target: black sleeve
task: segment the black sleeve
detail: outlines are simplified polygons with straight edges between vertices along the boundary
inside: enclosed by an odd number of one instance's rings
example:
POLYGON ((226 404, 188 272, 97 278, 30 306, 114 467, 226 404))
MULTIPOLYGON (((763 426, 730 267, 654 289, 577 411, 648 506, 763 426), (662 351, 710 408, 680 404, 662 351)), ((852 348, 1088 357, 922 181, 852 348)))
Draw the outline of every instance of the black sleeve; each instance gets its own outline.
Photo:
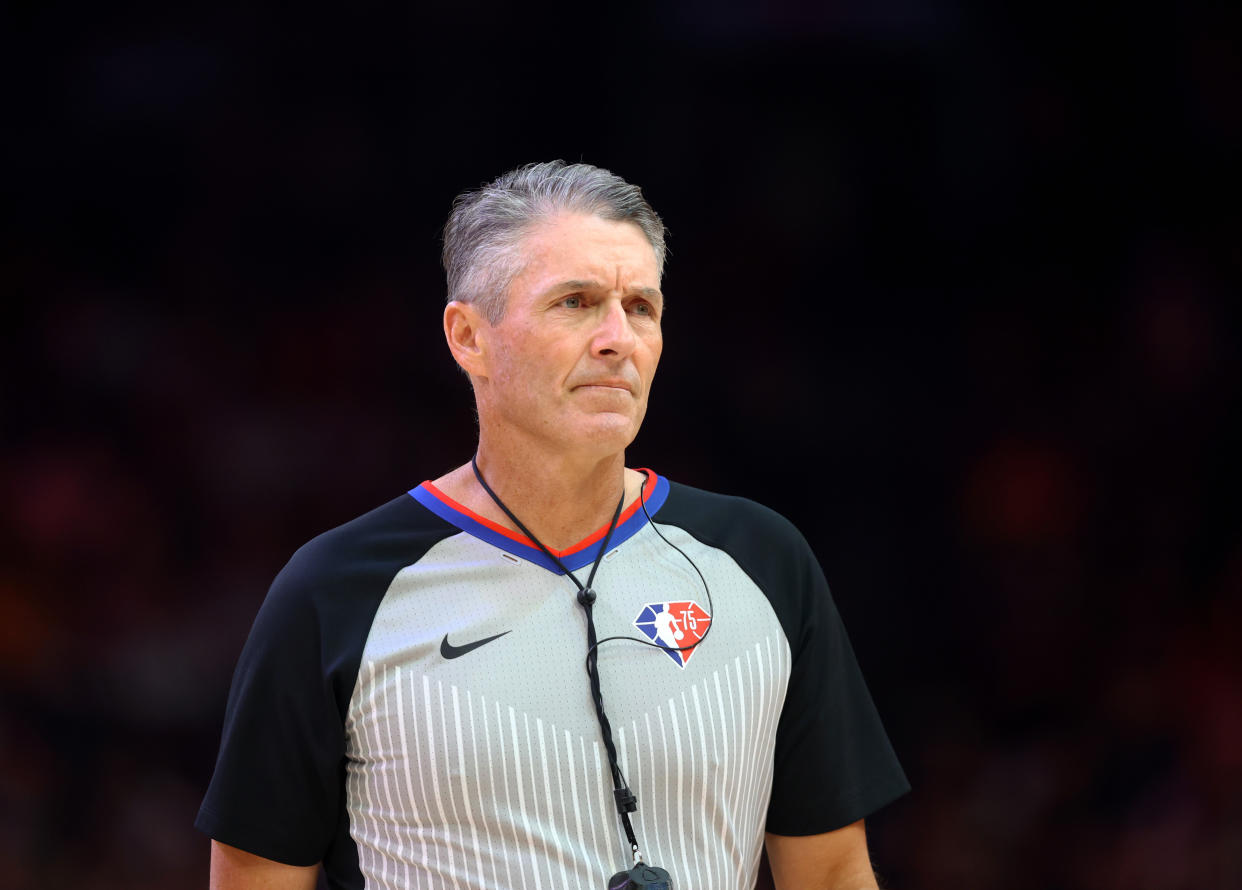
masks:
POLYGON ((785 835, 809 835, 833 830, 855 822, 907 792, 910 788, 875 708, 820 565, 802 534, 782 516, 749 500, 716 495, 677 485, 655 520, 681 526, 704 543, 726 550, 766 595, 783 628, 791 649, 792 670, 776 738, 772 792, 766 830, 785 835))
POLYGON ((345 811, 345 721, 366 638, 378 606, 396 573, 453 530, 406 496, 316 539, 300 549, 278 575, 260 609, 236 667, 228 699, 221 745, 213 777, 194 825, 218 841, 279 862, 305 866, 329 859, 349 831, 345 811))
POLYGON ((772 797, 766 830, 776 834, 795 835, 815 834, 839 828, 865 817, 910 789, 871 698, 822 570, 804 539, 790 526, 796 538, 793 552, 788 555, 793 597, 778 613, 790 641, 793 663, 788 690, 777 733, 772 797))
POLYGON ((322 626, 314 590, 308 590, 296 559, 279 574, 259 611, 237 665, 229 695, 220 751, 213 777, 195 825, 218 841, 291 865, 312 865, 321 861, 334 834, 343 792, 345 734, 326 664, 322 626))

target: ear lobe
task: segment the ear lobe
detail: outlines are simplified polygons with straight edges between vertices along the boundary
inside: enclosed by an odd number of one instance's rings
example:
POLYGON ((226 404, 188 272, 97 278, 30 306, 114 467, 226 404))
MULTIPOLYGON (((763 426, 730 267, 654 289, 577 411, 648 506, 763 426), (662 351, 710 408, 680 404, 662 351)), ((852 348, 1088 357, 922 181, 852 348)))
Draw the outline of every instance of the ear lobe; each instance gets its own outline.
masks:
POLYGON ((472 376, 485 376, 485 346, 486 336, 483 329, 487 324, 485 320, 473 305, 459 301, 452 301, 444 308, 443 325, 447 343, 454 358, 462 369, 472 376))

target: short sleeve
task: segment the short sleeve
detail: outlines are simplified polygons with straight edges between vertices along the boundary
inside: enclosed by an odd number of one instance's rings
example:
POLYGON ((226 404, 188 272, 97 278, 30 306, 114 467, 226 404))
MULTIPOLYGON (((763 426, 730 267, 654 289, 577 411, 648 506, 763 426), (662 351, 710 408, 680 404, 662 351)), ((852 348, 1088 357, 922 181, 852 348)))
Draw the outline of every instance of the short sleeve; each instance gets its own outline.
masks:
POLYGON ((777 731, 772 794, 766 830, 776 834, 807 835, 834 830, 861 819, 908 791, 909 786, 868 690, 847 634, 820 566, 800 534, 795 545, 798 570, 788 580, 793 586, 779 612, 796 607, 796 613, 782 618, 790 639, 793 661, 788 689, 777 731))
POLYGON ((782 515, 750 500, 705 492, 673 483, 670 499, 658 514, 659 520, 681 527, 707 545, 726 551, 764 594, 780 622, 791 650, 791 672, 775 739, 773 780, 766 827, 770 833, 797 836, 829 832, 861 819, 908 791, 909 785, 876 710, 819 563, 802 534, 782 515))
POLYGON ((300 549, 277 576, 258 613, 237 664, 227 702, 222 739, 215 770, 195 824, 214 839, 263 857, 293 865, 310 865, 323 861, 330 869, 356 869, 356 851, 349 841, 345 794, 347 740, 345 719, 357 680, 361 654, 376 613, 395 576, 455 530, 407 494, 318 537, 300 549))
POLYGON ((220 750, 212 780, 194 824, 214 839, 264 857, 293 865, 312 865, 321 861, 335 833, 343 796, 345 739, 343 721, 326 663, 321 617, 314 590, 307 587, 305 574, 292 562, 276 579, 257 616, 236 667, 228 699, 220 750))

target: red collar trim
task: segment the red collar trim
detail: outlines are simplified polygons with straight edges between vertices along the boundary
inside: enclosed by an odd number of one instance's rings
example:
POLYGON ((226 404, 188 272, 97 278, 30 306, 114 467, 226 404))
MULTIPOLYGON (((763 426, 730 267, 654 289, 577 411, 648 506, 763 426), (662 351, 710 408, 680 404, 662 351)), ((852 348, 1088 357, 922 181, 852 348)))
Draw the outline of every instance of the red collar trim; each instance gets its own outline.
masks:
MULTIPOLYGON (((491 530, 513 541, 538 550, 538 545, 524 535, 509 529, 471 510, 453 499, 440 490, 430 481, 424 481, 421 486, 447 506, 491 530)), ((608 531, 610 523, 602 526, 586 538, 564 550, 547 549, 559 559, 570 556, 600 541, 608 531)), ((646 476, 642 486, 643 498, 649 496, 656 479, 656 473, 648 468, 638 468, 646 476)), ((642 499, 636 498, 633 503, 624 509, 617 522, 618 527, 631 518, 640 508, 642 499)))

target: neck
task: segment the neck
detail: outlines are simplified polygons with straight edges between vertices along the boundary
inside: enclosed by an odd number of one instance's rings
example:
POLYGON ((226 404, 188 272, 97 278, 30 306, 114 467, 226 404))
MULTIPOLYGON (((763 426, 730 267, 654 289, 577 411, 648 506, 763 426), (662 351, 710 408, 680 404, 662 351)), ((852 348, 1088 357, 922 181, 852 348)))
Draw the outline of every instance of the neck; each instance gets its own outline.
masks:
MULTIPOLYGON (((528 457, 490 446, 486 438, 481 435, 477 457, 478 467, 487 483, 511 511, 545 546, 558 551, 570 547, 611 521, 619 499, 624 495, 627 504, 636 497, 642 479, 641 474, 624 469, 624 452, 600 458, 586 458, 570 455, 543 455, 528 457)), ((470 509, 514 531, 519 531, 479 485, 469 462, 435 481, 438 488, 470 509)))

